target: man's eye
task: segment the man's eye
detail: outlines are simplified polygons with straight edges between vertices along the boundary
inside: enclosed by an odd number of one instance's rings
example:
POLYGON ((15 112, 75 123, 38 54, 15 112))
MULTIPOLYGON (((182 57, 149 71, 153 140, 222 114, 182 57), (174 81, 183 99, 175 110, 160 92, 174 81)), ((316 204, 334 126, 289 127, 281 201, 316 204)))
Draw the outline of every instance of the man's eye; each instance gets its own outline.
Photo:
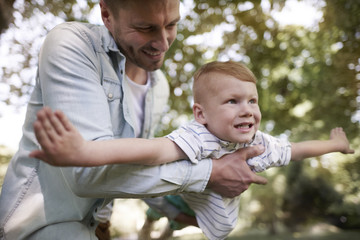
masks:
POLYGON ((148 32, 152 31, 153 28, 150 26, 148 27, 138 27, 138 30, 144 32, 148 32))
POLYGON ((175 23, 173 23, 168 25, 167 24, 166 28, 171 29, 177 26, 177 24, 175 23))

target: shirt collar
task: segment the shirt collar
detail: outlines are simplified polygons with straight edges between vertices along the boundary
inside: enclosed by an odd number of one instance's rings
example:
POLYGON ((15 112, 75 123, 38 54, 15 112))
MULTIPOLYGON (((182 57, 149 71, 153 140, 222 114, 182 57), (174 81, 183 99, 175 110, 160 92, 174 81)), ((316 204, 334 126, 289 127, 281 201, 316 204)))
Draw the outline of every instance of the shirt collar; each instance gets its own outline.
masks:
POLYGON ((102 44, 105 51, 106 52, 111 52, 109 51, 118 52, 122 55, 114 39, 108 29, 104 26, 101 28, 102 34, 101 33, 102 39, 102 44))

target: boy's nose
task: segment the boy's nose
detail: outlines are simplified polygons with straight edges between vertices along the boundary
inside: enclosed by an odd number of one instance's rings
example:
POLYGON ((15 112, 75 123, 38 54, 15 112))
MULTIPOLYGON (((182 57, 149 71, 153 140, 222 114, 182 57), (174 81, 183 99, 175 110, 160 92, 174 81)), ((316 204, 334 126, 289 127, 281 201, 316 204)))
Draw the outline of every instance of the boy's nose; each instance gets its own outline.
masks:
POLYGON ((242 117, 249 117, 253 115, 252 111, 249 105, 248 104, 244 104, 240 106, 239 111, 239 116, 242 117))

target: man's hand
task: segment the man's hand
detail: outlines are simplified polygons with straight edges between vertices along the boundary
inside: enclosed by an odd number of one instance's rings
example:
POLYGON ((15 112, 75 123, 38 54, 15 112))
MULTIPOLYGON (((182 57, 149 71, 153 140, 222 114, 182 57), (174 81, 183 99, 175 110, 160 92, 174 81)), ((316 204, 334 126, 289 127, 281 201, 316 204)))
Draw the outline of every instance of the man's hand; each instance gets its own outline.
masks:
POLYGON ((213 161, 213 166, 211 175, 207 187, 225 197, 235 197, 239 195, 243 192, 248 189, 251 183, 262 184, 266 184, 268 180, 263 177, 257 175, 253 172, 251 170, 247 164, 246 160, 253 157, 261 154, 264 150, 263 146, 259 145, 258 146, 250 147, 241 149, 231 154, 225 155, 219 159, 213 161))

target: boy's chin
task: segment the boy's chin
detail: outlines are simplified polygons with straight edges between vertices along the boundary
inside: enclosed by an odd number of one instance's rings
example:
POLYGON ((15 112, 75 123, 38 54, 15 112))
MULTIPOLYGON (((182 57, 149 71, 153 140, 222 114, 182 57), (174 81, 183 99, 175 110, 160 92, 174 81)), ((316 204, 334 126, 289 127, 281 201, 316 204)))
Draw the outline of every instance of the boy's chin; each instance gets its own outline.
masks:
POLYGON ((245 134, 241 135, 233 136, 233 139, 231 139, 227 140, 227 141, 235 143, 241 143, 241 144, 243 143, 248 144, 252 142, 253 142, 253 141, 255 137, 255 133, 248 133, 250 134, 245 134))
POLYGON ((244 143, 248 144, 252 143, 255 137, 255 134, 252 135, 248 137, 243 139, 245 140, 242 141, 242 143, 244 143))
POLYGON ((244 144, 242 143, 247 144, 248 144, 252 142, 253 140, 254 139, 250 137, 249 138, 245 138, 237 139, 229 142, 244 144))

